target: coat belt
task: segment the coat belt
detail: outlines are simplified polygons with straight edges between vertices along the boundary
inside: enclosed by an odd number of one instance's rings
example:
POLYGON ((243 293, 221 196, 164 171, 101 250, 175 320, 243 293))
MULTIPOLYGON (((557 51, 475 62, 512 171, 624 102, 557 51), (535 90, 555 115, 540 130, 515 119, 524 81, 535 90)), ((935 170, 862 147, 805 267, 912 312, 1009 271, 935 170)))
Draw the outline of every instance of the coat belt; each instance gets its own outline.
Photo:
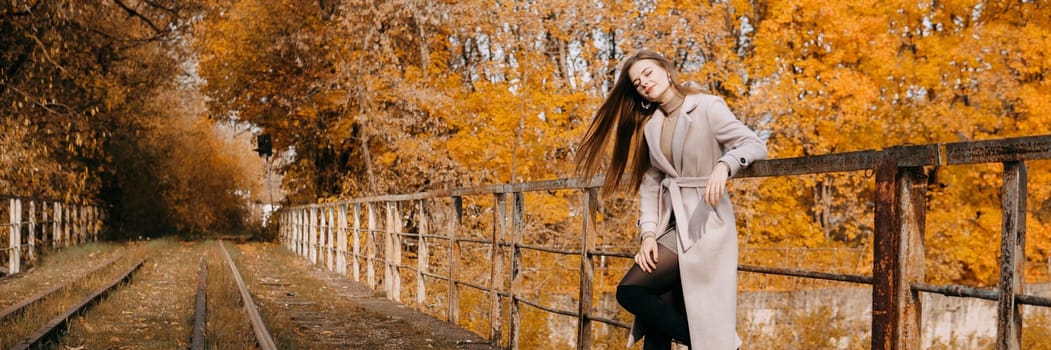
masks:
MULTIPOLYGON (((664 204, 663 197, 666 190, 670 199, 672 212, 676 218, 675 223, 680 246, 683 252, 687 251, 695 241, 691 238, 689 225, 691 220, 692 221, 686 209, 681 190, 683 188, 705 188, 709 177, 665 177, 661 183, 661 189, 658 195, 658 203, 662 208, 664 204)), ((697 208, 701 217, 700 221, 702 225, 698 232, 698 238, 703 236, 705 228, 703 224, 707 222, 709 212, 708 208, 702 208, 700 206, 710 206, 701 197, 701 205, 697 208)))

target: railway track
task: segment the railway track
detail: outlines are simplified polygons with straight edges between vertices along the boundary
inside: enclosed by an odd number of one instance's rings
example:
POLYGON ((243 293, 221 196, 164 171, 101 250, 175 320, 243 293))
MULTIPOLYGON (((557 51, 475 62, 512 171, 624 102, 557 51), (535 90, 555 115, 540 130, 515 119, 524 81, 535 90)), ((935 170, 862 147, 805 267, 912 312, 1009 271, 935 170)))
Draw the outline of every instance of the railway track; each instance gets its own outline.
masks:
MULTIPOLYGON (((207 349, 270 349, 285 348, 308 349, 479 349, 488 347, 473 341, 456 340, 444 334, 431 333, 408 320, 417 316, 406 314, 403 307, 376 296, 375 292, 310 265, 276 245, 254 243, 233 245, 228 242, 183 242, 167 241, 137 245, 127 253, 100 256, 91 266, 78 266, 79 274, 61 280, 68 282, 45 288, 20 285, 28 297, 11 298, 0 306, 0 348, 22 349, 55 348, 85 349, 104 348, 169 349, 174 348, 207 349)), ((39 271, 50 271, 51 275, 28 274, 26 282, 58 280, 56 272, 70 271, 68 264, 78 264, 85 260, 72 259, 66 266, 56 265, 39 271)), ((5 285, 0 294, 13 287, 5 285)))
MULTIPOLYGON (((67 326, 67 322, 76 315, 83 313, 103 297, 131 278, 132 274, 142 267, 147 259, 143 258, 131 266, 85 296, 71 306, 63 309, 9 348, 18 350, 33 348, 39 348, 54 341, 54 337, 67 326)), ((32 296, 4 310, 0 319, 4 322, 14 321, 12 316, 25 313, 29 308, 48 303, 50 298, 60 291, 73 289, 80 284, 91 284, 86 281, 91 277, 98 275, 112 265, 116 259, 115 257, 66 284, 45 291, 32 296)))
POLYGON ((259 307, 281 348, 312 349, 366 349, 389 350, 412 349, 489 350, 498 348, 469 332, 449 325, 431 316, 413 311, 407 307, 384 298, 375 291, 350 281, 345 277, 311 264, 278 245, 268 244, 239 245, 238 266, 245 277, 259 307))
POLYGON ((28 307, 35 304, 48 297, 64 289, 71 287, 74 282, 82 279, 87 276, 94 274, 103 269, 113 264, 119 257, 115 256, 84 273, 77 276, 71 281, 64 284, 60 284, 29 297, 22 301, 8 307, 0 311, 0 322, 22 312, 28 307))
POLYGON ((260 349, 267 350, 276 350, 277 347, 270 333, 260 315, 257 307, 237 267, 226 248, 224 243, 220 241, 220 248, 233 276, 241 296, 245 312, 252 326, 252 330, 255 335, 256 342, 260 349))
MULTIPOLYGON (((148 288, 130 281, 133 275, 146 264, 147 259, 143 257, 125 267, 120 256, 115 256, 72 278, 68 282, 48 288, 0 310, 0 328, 4 329, 0 344, 0 348, 21 349, 53 348, 62 343, 71 319, 78 315, 87 315, 98 301, 114 291, 123 288, 133 291, 148 288)), ((229 272, 219 271, 233 277, 233 283, 219 279, 217 289, 236 289, 240 299, 231 303, 243 305, 242 318, 247 319, 256 335, 255 344, 259 349, 269 350, 277 348, 267 329, 235 263, 230 257, 224 244, 220 241, 217 246, 224 266, 229 272)), ((200 268, 194 304, 194 314, 190 343, 192 349, 203 349, 208 344, 207 333, 207 262, 203 255, 199 261, 200 268)), ((242 344, 234 342, 220 344, 209 348, 240 348, 242 344)), ((224 336, 223 332, 215 332, 217 337, 224 336)), ((156 251, 142 255, 155 255, 156 251)), ((221 323, 229 320, 215 320, 221 323)), ((128 313, 124 309, 119 313, 128 313)), ((217 344, 213 338, 212 345, 217 344)), ((220 260, 213 256, 212 260, 220 260)))

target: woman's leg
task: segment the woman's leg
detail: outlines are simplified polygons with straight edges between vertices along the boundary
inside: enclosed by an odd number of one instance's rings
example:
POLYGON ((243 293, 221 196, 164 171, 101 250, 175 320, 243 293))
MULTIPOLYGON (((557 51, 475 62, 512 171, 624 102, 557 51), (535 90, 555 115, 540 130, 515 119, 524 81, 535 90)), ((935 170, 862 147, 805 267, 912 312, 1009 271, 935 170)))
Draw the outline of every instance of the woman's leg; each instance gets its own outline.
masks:
POLYGON ((617 300, 625 309, 634 314, 646 331, 645 349, 650 349, 651 340, 655 342, 654 346, 670 347, 670 339, 674 339, 685 344, 689 344, 689 332, 685 315, 674 298, 677 293, 681 293, 681 284, 676 253, 660 245, 657 250, 659 256, 657 265, 654 271, 647 273, 636 265, 631 268, 622 280, 617 290, 617 300), (661 301, 666 294, 670 302, 661 301))
MULTIPOLYGON (((662 332, 654 331, 652 332, 644 331, 645 335, 643 350, 667 350, 671 348, 672 338, 662 332)), ((681 289, 673 287, 665 293, 660 295, 659 299, 667 305, 671 305, 675 310, 681 314, 685 314, 685 307, 681 289)), ((689 345, 688 341, 683 343, 689 345)))

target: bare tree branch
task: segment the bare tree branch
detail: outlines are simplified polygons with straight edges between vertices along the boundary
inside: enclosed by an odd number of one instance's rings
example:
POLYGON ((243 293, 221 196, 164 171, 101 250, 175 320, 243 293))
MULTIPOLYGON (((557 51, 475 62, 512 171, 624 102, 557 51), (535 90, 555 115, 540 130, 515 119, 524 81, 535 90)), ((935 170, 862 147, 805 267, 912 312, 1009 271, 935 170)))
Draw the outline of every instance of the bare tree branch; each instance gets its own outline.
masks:
POLYGON ((0 17, 18 17, 22 16, 31 15, 43 1, 38 1, 30 6, 26 6, 25 10, 19 11, 15 11, 14 6, 10 6, 10 4, 4 13, 0 14, 0 17))
POLYGON ((55 102, 51 103, 44 103, 39 101, 39 99, 29 95, 25 92, 13 86, 10 86, 10 89, 23 96, 32 103, 53 114, 60 115, 64 115, 73 116, 75 112, 74 109, 64 104, 59 103, 55 102), (50 106, 54 106, 63 107, 66 111, 66 113, 61 113, 49 107, 50 106))
POLYGON ((126 11, 130 15, 139 18, 151 28, 158 34, 165 32, 154 24, 150 19, 131 8, 126 5, 120 0, 114 0, 115 3, 126 11))
POLYGON ((178 9, 176 8, 172 8, 166 7, 159 3, 155 1, 145 0, 143 0, 143 2, 155 8, 157 8, 168 12, 174 14, 178 14, 178 9))

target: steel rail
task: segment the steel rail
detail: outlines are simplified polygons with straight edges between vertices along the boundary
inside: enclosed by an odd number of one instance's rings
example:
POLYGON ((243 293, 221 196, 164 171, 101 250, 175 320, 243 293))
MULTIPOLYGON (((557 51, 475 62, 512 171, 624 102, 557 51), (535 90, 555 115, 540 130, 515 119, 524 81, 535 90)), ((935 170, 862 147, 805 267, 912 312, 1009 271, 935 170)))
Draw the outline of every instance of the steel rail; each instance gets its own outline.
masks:
POLYGON ((259 313, 251 295, 247 288, 237 267, 226 248, 224 243, 220 240, 219 244, 225 258, 230 268, 243 300, 244 308, 247 313, 258 343, 261 349, 266 350, 276 350, 277 348, 273 339, 266 327, 259 313))
POLYGON ((69 319, 78 314, 84 311, 111 291, 117 286, 130 278, 133 273, 143 266, 147 258, 143 258, 122 274, 104 286, 100 288, 71 308, 50 320, 41 328, 34 332, 20 343, 13 346, 11 350, 21 350, 39 347, 45 339, 55 335, 58 330, 65 327, 69 319))
POLYGON ((56 286, 52 288, 36 294, 16 304, 10 306, 1 311, 0 312, 0 321, 1 321, 21 311, 30 305, 58 291, 68 287, 80 280, 102 269, 107 267, 116 261, 120 256, 115 256, 92 269, 76 277, 68 283, 56 286))

